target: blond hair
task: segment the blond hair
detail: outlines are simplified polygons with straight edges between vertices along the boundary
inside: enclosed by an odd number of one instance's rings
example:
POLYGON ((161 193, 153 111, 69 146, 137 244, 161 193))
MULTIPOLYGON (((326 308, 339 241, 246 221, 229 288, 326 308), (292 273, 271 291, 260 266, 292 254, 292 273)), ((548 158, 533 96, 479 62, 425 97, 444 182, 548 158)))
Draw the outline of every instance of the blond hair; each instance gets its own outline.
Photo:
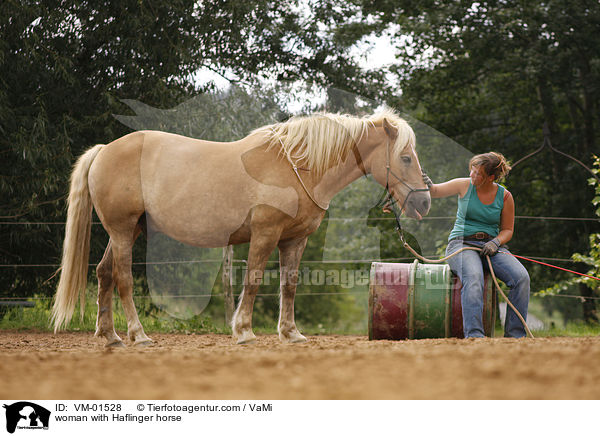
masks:
POLYGON ((480 154, 472 157, 469 163, 469 170, 474 166, 482 167, 487 175, 494 175, 496 181, 501 180, 506 177, 511 169, 509 162, 506 159, 501 153, 493 152, 487 152, 489 153, 480 154))
POLYGON ((85 304, 85 290, 87 283, 87 276, 90 244, 92 209, 93 205, 89 191, 88 178, 90 168, 95 158, 104 145, 98 144, 85 152, 78 160, 71 175, 71 183, 69 192, 67 217, 59 281, 52 311, 52 319, 55 333, 63 326, 68 324, 71 319, 78 298, 79 296, 81 317, 83 319, 85 304))
POLYGON ((296 164, 304 166, 313 171, 318 175, 324 174, 326 170, 339 164, 345 160, 352 148, 362 137, 366 132, 368 127, 380 123, 385 119, 398 130, 398 135, 391 149, 391 155, 397 159, 406 146, 414 146, 416 141, 414 132, 407 122, 389 108, 379 113, 366 117, 359 118, 349 115, 326 113, 319 113, 308 116, 295 116, 284 122, 262 127, 251 133, 261 133, 267 135, 269 143, 269 148, 278 147, 281 153, 285 155, 296 164))

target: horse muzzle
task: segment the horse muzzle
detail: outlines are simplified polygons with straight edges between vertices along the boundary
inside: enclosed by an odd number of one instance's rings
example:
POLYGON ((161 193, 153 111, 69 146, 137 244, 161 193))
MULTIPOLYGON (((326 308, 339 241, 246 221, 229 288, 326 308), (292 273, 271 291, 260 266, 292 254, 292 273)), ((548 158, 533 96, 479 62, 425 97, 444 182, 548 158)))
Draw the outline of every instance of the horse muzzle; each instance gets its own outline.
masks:
POLYGON ((429 192, 413 192, 409 193, 409 198, 405 202, 404 212, 406 216, 420 220, 424 216, 428 214, 430 209, 431 203, 431 198, 429 192))

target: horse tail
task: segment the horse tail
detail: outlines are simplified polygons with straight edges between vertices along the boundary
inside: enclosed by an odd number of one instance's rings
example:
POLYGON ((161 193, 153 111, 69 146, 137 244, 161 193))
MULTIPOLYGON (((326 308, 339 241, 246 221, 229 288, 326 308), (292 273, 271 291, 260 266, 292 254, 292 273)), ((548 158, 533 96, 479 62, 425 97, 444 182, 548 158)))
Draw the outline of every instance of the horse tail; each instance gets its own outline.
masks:
POLYGON ((61 272, 52 312, 52 321, 55 333, 71 321, 78 295, 80 299, 81 318, 83 318, 85 304, 85 290, 87 283, 87 276, 90 242, 92 209, 93 205, 89 191, 88 178, 90 166, 103 146, 99 144, 86 151, 78 160, 71 175, 66 227, 60 271, 61 272))

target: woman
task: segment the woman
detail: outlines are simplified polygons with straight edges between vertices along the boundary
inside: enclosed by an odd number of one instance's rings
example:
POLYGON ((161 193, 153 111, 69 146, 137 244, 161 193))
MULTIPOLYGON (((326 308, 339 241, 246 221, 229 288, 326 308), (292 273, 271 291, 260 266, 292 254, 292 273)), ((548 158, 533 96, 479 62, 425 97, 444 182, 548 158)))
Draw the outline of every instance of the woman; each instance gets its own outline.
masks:
MULTIPOLYGON (((511 255, 505 245, 513 237, 515 207, 513 198, 508 190, 496 183, 508 174, 510 167, 502 154, 491 152, 474 156, 469 163, 470 177, 454 179, 440 184, 433 184, 429 178, 424 175, 432 198, 440 198, 455 195, 459 195, 456 221, 450 235, 446 254, 449 255, 466 246, 474 246, 482 248, 481 252, 466 250, 447 260, 453 271, 458 275, 463 285, 461 296, 464 337, 484 337, 483 320, 483 303, 484 269, 489 269, 485 255, 489 255, 496 277, 505 282, 510 289, 509 299, 526 320, 529 298, 529 276, 526 270, 516 258, 511 255)), ((518 338, 526 336, 525 328, 513 310, 508 306, 505 324, 505 336, 518 338)))

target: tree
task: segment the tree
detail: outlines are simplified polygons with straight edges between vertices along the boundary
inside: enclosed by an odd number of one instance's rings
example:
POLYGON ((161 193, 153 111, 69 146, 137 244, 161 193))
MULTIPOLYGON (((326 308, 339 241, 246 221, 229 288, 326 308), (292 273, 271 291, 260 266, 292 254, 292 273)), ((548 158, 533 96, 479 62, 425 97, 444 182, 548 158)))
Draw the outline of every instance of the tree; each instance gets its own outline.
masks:
MULTIPOLYGON (((598 323, 599 320, 596 311, 596 300, 600 295, 600 281, 591 278, 582 276, 577 276, 564 280, 551 287, 543 291, 541 295, 556 295, 566 291, 570 295, 580 295, 591 298, 583 298, 583 320, 589 323, 598 323)), ((592 277, 600 277, 600 233, 593 233, 589 235, 589 252, 585 254, 576 253, 572 255, 573 260, 586 264, 589 269, 586 274, 592 277)), ((596 208, 595 213, 600 218, 600 182, 595 178, 589 178, 590 185, 594 186, 596 194, 592 201, 593 206, 596 208)), ((600 157, 596 156, 593 171, 595 175, 600 175, 600 157)), ((547 307, 553 309, 554 305, 549 301, 545 301, 547 307)))
MULTIPOLYGON (((357 37, 387 29, 396 30, 397 64, 389 69, 400 83, 401 94, 392 89, 381 90, 381 97, 450 137, 474 153, 495 150, 502 152, 513 162, 537 149, 543 142, 542 126, 546 123, 550 129, 550 139, 554 147, 577 157, 589 165, 599 140, 600 104, 597 84, 600 79, 600 4, 586 0, 569 1, 562 0, 522 2, 501 0, 444 2, 440 1, 380 1, 362 3, 363 15, 370 17, 369 24, 341 26, 339 32, 344 33, 351 29, 357 37)), ((593 195, 586 182, 588 174, 575 163, 554 153, 544 152, 518 165, 508 178, 507 185, 516 200, 517 216, 592 217, 591 199, 593 195)), ((533 256, 565 258, 587 246, 589 233, 598 228, 598 222, 521 219, 516 222, 516 236, 510 245, 514 251, 533 256)), ((542 289, 557 279, 555 271, 528 265, 534 289, 542 289)), ((432 171, 426 159, 422 162, 432 171)))
MULTIPOLYGON (((0 279, 0 296, 28 296, 36 292, 52 293, 54 281, 46 282, 55 267, 41 270, 21 266, 31 264, 58 264, 64 227, 52 224, 22 224, 26 222, 60 223, 65 219, 64 201, 67 193, 70 168, 76 157, 92 144, 109 142, 130 131, 112 115, 127 112, 122 100, 133 99, 153 107, 170 108, 208 90, 195 85, 193 75, 201 68, 209 68, 243 84, 256 84, 261 77, 276 75, 279 80, 310 79, 321 84, 341 81, 345 68, 357 84, 363 76, 351 58, 346 56, 347 48, 337 44, 323 28, 323 22, 347 16, 345 11, 327 13, 335 8, 333 2, 322 2, 306 15, 296 2, 223 0, 200 2, 192 0, 170 1, 140 0, 82 2, 74 0, 48 1, 21 0, 0 3, 0 189, 2 193, 0 218, 11 223, 2 225, 0 240, 0 263, 19 266, 4 269, 0 279)), ((98 226, 93 226, 92 259, 98 257, 106 241, 98 226)))

